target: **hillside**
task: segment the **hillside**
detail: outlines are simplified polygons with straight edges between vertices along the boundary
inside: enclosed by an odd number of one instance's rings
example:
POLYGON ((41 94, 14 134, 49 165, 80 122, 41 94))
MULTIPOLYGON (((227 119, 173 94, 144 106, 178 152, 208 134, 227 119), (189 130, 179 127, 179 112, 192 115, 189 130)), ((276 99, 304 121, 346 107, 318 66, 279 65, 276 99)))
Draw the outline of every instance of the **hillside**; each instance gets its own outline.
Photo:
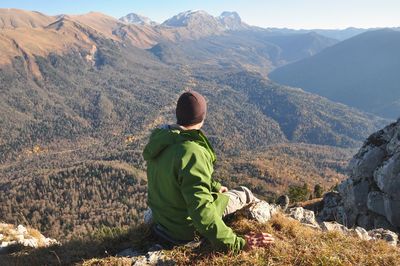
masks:
POLYGON ((12 29, 24 27, 27 28, 41 28, 46 26, 55 20, 55 17, 45 15, 39 12, 34 12, 16 9, 9 9, 11 8, 6 9, 0 8, 0 17, 2 18, 0 22, 0 28, 4 30, 5 29, 12 29))
MULTIPOLYGON (((20 158, 16 163, 2 165, 0 169, 0 201, 5 203, 0 206, 1 220, 11 223, 29 224, 46 235, 60 239, 70 239, 77 236, 87 234, 102 226, 116 226, 124 228, 136 224, 146 208, 147 186, 146 176, 140 149, 130 148, 121 143, 118 147, 107 147, 86 141, 91 147, 79 146, 81 150, 57 152, 45 152, 20 158)), ((264 151, 243 153, 239 156, 226 156, 217 150, 219 158, 215 170, 215 177, 229 187, 233 188, 239 185, 246 185, 261 197, 267 199, 272 199, 287 191, 290 185, 301 186, 308 182, 310 190, 318 183, 326 190, 335 185, 345 178, 345 169, 353 150, 302 144, 280 144, 271 147, 264 151)))
MULTIPOLYGON (((191 27, 129 25, 103 14, 92 12, 84 15, 54 17, 54 21, 46 26, 30 27, 21 22, 20 26, 3 30, 1 34, 8 48, 0 50, 0 58, 8 59, 0 66, 0 187, 1 209, 0 220, 11 223, 20 222, 33 225, 50 236, 60 236, 66 239, 89 232, 101 225, 126 227, 135 223, 145 207, 145 192, 144 163, 140 154, 152 128, 165 123, 173 123, 175 103, 180 93, 189 87, 198 90, 208 98, 209 114, 204 129, 215 147, 219 160, 216 177, 232 187, 246 183, 262 197, 272 198, 292 185, 301 185, 306 181, 312 188, 316 183, 328 188, 344 178, 344 170, 352 148, 358 147, 366 136, 380 127, 387 121, 303 91, 269 82, 261 73, 269 72, 267 67, 307 55, 307 47, 316 52, 324 46, 320 43, 314 47, 312 39, 324 40, 314 35, 292 37, 287 40, 299 46, 300 54, 286 53, 283 37, 275 43, 267 41, 267 32, 257 33, 246 42, 245 36, 251 35, 251 31, 224 31, 222 35, 215 36, 214 47, 211 36, 198 39, 182 39, 191 27), (273 59, 265 47, 270 47, 288 57, 273 59), (180 32, 179 38, 163 38, 172 32, 180 32), (192 49, 201 46, 198 57, 192 56, 192 49), (241 59, 232 59, 231 54, 241 54, 241 59), (219 54, 217 62, 207 60, 219 54), (257 49, 250 49, 256 43, 257 49)), ((36 12, 26 12, 33 16, 36 12)))
POLYGON ((315 54, 332 45, 337 43, 337 41, 315 34, 308 34, 278 35, 272 34, 265 30, 256 30, 247 29, 238 31, 230 31, 222 35, 212 36, 207 36, 197 40, 184 40, 178 43, 172 42, 161 42, 150 49, 151 52, 165 63, 173 65, 190 64, 192 68, 200 65, 204 67, 211 66, 217 66, 223 69, 234 69, 241 68, 252 72, 256 71, 265 76, 274 68, 306 58, 315 54))
POLYGON ((337 44, 311 57, 289 65, 284 66, 272 72, 269 76, 274 81, 291 86, 300 87, 306 90, 323 96, 335 101, 339 102, 385 117, 393 119, 398 117, 400 113, 400 93, 398 86, 400 79, 397 71, 400 67, 400 32, 388 29, 367 32, 337 44))
MULTIPOLYGON (((233 216, 224 218, 226 222, 238 235, 245 235, 254 232, 267 232, 273 235, 275 243, 267 247, 241 251, 237 253, 216 251, 207 241, 193 241, 185 245, 166 248, 166 244, 153 233, 148 225, 140 219, 137 224, 128 228, 100 226, 89 233, 84 233, 60 244, 56 240, 48 239, 49 243, 38 249, 34 249, 25 244, 16 245, 11 253, 1 253, 5 248, 0 249, 0 265, 26 264, 35 265, 55 264, 70 265, 264 265, 394 265, 400 264, 400 254, 397 234, 375 225, 369 232, 363 227, 348 228, 344 225, 329 220, 339 218, 342 205, 357 204, 350 209, 360 211, 365 208, 364 204, 378 212, 382 211, 378 204, 371 205, 370 194, 376 195, 378 186, 388 193, 392 193, 394 197, 398 197, 398 184, 395 174, 399 169, 393 166, 399 159, 398 149, 400 144, 398 137, 400 120, 370 136, 353 159, 350 178, 339 185, 338 191, 331 191, 322 198, 293 205, 284 211, 271 204, 260 202, 236 212, 233 216), (379 184, 372 184, 367 198, 363 193, 363 189, 344 189, 349 186, 360 186, 352 181, 361 178, 361 183, 367 183, 373 173, 378 175, 379 184), (335 213, 328 221, 320 216, 324 211, 335 213), (381 159, 370 167, 371 158, 381 159), (381 148, 385 156, 376 153, 376 148, 381 148)), ((64 182, 71 185, 69 189, 74 188, 74 183, 64 177, 71 173, 83 173, 88 182, 79 188, 80 191, 96 192, 95 188, 100 189, 101 194, 116 190, 102 190, 109 177, 96 183, 99 172, 110 173, 111 167, 118 169, 127 177, 126 183, 113 179, 115 186, 141 183, 141 177, 126 164, 115 164, 108 162, 95 162, 96 168, 87 167, 66 169, 61 173, 49 179, 37 180, 36 184, 44 190, 48 189, 44 183, 53 182, 59 186, 64 182), (94 187, 89 186, 94 183, 94 187)), ((19 225, 17 230, 12 231, 13 225, 0 225, 1 240, 15 239, 14 235, 24 231, 23 238, 40 238, 45 239, 41 233, 31 228, 26 229, 19 225)), ((303 151, 291 150, 286 145, 276 152, 281 155, 284 149, 291 159, 296 152, 304 155, 303 160, 313 152, 309 148, 303 151)), ((396 209, 387 213, 391 219, 398 219, 396 209)), ((322 150, 315 156, 320 159, 326 158, 326 154, 322 150)), ((250 170, 253 177, 258 175, 250 170)), ((71 197, 79 202, 76 198, 75 193, 71 197)), ((107 215, 115 214, 110 210, 107 215)), ((318 163, 326 164, 321 159, 318 163)), ((389 205, 385 204, 385 212, 389 205)), ((61 193, 68 195, 68 191, 61 193)), ((123 175, 117 178, 124 179, 123 175)), ((253 163, 259 164, 260 160, 253 163)), ((373 218, 378 218, 376 213, 373 218)))

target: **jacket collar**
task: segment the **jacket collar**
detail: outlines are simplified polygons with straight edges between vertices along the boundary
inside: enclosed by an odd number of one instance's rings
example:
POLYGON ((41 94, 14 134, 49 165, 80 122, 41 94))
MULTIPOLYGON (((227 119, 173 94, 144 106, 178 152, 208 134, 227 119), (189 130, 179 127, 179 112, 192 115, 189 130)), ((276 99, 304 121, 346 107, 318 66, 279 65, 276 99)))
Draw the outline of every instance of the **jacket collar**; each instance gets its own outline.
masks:
POLYGON ((214 150, 211 144, 208 139, 205 135, 202 130, 191 129, 187 129, 183 126, 176 124, 172 124, 174 125, 168 125, 168 128, 172 130, 178 130, 180 131, 180 135, 183 136, 189 140, 194 141, 205 148, 210 154, 212 159, 212 163, 216 161, 216 155, 214 150))

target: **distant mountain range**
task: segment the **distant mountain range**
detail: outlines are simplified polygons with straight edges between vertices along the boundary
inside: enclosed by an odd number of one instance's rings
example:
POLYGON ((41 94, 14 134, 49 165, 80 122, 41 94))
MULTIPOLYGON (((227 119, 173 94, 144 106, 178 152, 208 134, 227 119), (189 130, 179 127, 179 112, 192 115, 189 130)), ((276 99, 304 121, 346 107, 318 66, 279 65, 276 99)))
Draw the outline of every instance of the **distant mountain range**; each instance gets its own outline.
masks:
MULTIPOLYGON (((179 14, 160 25, 152 26, 145 23, 138 25, 127 24, 100 13, 91 12, 85 15, 66 15, 49 17, 37 12, 3 9, 0 13, 3 24, 0 59, 2 63, 1 82, 2 96, 1 107, 5 132, 1 137, 2 149, 10 151, 40 142, 47 143, 58 138, 74 138, 109 130, 111 124, 117 132, 139 130, 150 119, 157 119, 157 110, 175 97, 186 87, 198 88, 209 95, 211 107, 217 101, 226 102, 223 116, 211 121, 213 132, 228 136, 220 130, 221 119, 232 120, 236 113, 246 112, 237 119, 253 119, 252 127, 242 127, 236 143, 241 143, 251 149, 251 143, 257 146, 289 141, 296 141, 337 146, 352 146, 385 122, 379 118, 370 116, 319 97, 269 83, 263 78, 272 68, 312 56, 337 42, 314 33, 301 34, 275 35, 268 31, 249 27, 241 21, 237 13, 224 12, 218 19, 201 11, 190 11, 179 14), (213 87, 228 86, 232 91, 229 97, 222 99, 213 87), (148 95, 156 94, 162 91, 164 95, 156 101, 147 99, 148 95), (242 30, 237 31, 225 29, 242 25, 242 30), (246 108, 235 103, 239 98, 242 105, 247 102, 246 108), (131 108, 143 107, 139 110, 132 114, 131 108), (252 134, 254 130, 265 134, 252 134)), ((222 147, 226 141, 218 140, 222 147)), ((235 125, 231 125, 233 133, 235 125)))
POLYGON ((246 185, 265 198, 284 191, 289 185, 320 184, 329 187, 342 180, 349 150, 361 145, 366 136, 387 124, 387 120, 302 90, 277 84, 267 79, 267 75, 272 69, 323 53, 339 41, 314 33, 287 33, 247 26, 235 12, 224 12, 217 18, 200 11, 190 11, 182 13, 161 24, 154 25, 146 18, 130 15, 124 21, 96 12, 80 15, 47 16, 41 13, 12 9, 0 9, 0 203, 0 219, 14 224, 21 220, 53 235, 72 237, 72 233, 81 234, 100 226, 125 226, 139 220, 138 216, 145 208, 146 182, 143 159, 141 153, 152 129, 163 124, 175 122, 174 111, 176 100, 182 92, 188 89, 198 90, 207 97, 209 110, 204 129, 217 151, 218 160, 216 177, 231 186, 246 185))
MULTIPOLYGON (((204 22, 208 21, 204 26, 209 27, 212 25, 219 24, 217 28, 220 31, 222 27, 226 30, 239 30, 254 29, 265 30, 273 34, 280 34, 284 35, 293 34, 305 34, 314 32, 322 36, 340 41, 346 40, 364 32, 373 30, 377 30, 380 28, 357 28, 351 27, 343 29, 299 29, 277 28, 271 27, 263 28, 255 26, 251 26, 243 22, 238 13, 226 11, 222 12, 220 16, 214 17, 205 12, 200 10, 196 11, 189 10, 176 15, 161 24, 176 27, 188 26, 190 20, 192 24, 196 24, 194 17, 196 17, 197 23, 200 21, 204 22)), ((159 24, 146 17, 133 13, 132 13, 120 18, 120 20, 127 23, 143 25, 150 25, 154 26, 159 24)), ((400 30, 400 27, 391 29, 400 30)))
POLYGON ((313 29, 307 30, 303 29, 293 30, 295 29, 277 28, 267 28, 272 32, 284 34, 301 34, 313 32, 326 37, 334 39, 340 41, 342 41, 355 36, 357 35, 373 29, 369 29, 355 28, 349 27, 351 28, 341 29, 313 29))
POLYGON ((179 14, 159 25, 144 17, 132 13, 118 20, 103 14, 94 12, 82 15, 71 15, 49 16, 40 13, 13 9, 1 9, 0 13, 3 38, 0 45, 4 52, 0 54, 0 62, 10 63, 14 56, 22 55, 26 57, 28 66, 34 74, 38 74, 37 67, 33 59, 34 55, 46 56, 51 53, 64 53, 74 49, 83 49, 90 59, 90 54, 95 44, 88 35, 98 36, 131 45, 139 48, 157 50, 157 44, 161 47, 167 46, 179 53, 177 47, 186 51, 182 52, 191 56, 200 57, 206 61, 211 61, 224 67, 228 65, 238 65, 248 70, 256 70, 265 75, 273 68, 308 57, 338 42, 314 33, 294 34, 288 34, 274 33, 268 30, 247 26, 236 12, 224 12, 218 17, 214 17, 202 11, 188 11, 179 14), (192 49, 200 49, 195 53, 188 53, 192 49))
POLYGON ((369 31, 335 45, 309 58, 279 68, 270 74, 271 79, 282 84, 303 88, 308 91, 321 95, 333 100, 388 118, 398 118, 400 114, 400 31, 388 29, 384 30, 369 31))

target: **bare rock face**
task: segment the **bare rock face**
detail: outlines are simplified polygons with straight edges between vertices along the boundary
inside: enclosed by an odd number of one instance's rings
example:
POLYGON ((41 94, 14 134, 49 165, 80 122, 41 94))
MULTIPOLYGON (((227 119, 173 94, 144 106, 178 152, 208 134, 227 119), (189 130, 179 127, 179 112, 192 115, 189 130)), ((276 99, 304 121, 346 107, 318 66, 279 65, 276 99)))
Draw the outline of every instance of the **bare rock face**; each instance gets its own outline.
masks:
POLYGON ((344 207, 340 205, 342 201, 342 199, 339 193, 340 192, 332 191, 334 192, 329 192, 324 195, 323 202, 323 208, 321 212, 320 211, 319 216, 318 218, 323 221, 341 221, 345 220, 345 216, 344 207))
POLYGON ((343 225, 336 222, 321 222, 321 229, 324 231, 335 231, 341 233, 345 235, 351 235, 356 236, 361 239, 366 241, 377 240, 383 240, 394 246, 397 246, 398 240, 398 235, 390 230, 386 230, 381 228, 379 229, 375 229, 368 231, 361 227, 357 227, 353 229, 350 229, 343 225))
POLYGON ((331 221, 336 221, 349 227, 360 226, 369 230, 377 228, 383 228, 398 232, 400 231, 400 119, 398 121, 375 133, 370 136, 359 151, 354 157, 349 165, 350 177, 338 186, 338 193, 334 194, 327 194, 324 199, 324 207, 319 216, 320 220, 331 221))
POLYGON ((316 220, 314 212, 310 210, 307 210, 301 207, 297 207, 289 209, 289 217, 290 217, 301 222, 302 224, 316 229, 320 229, 320 227, 316 220))
POLYGON ((6 224, 0 223, 0 254, 8 253, 14 250, 18 247, 22 246, 36 248, 42 247, 46 247, 57 244, 61 244, 57 240, 45 237, 41 233, 36 230, 24 227, 23 225, 19 225, 16 227, 10 224, 6 224))
POLYGON ((165 266, 170 265, 175 265, 174 261, 170 259, 167 258, 162 250, 150 250, 146 253, 142 253, 137 251, 132 248, 131 248, 124 250, 117 254, 117 257, 127 257, 132 259, 132 265, 136 266, 149 265, 161 265, 165 266))
POLYGON ((373 239, 375 240, 378 239, 387 241, 390 244, 394 246, 396 246, 398 242, 398 236, 396 233, 380 228, 382 229, 375 229, 368 232, 369 236, 373 239))
POLYGON ((350 229, 349 229, 345 226, 339 223, 335 222, 322 222, 321 225, 321 229, 324 231, 336 231, 347 235, 348 234, 350 233, 350 229))
POLYGON ((250 219, 253 219, 261 223, 265 223, 269 221, 273 215, 277 213, 280 209, 281 208, 276 205, 267 203, 266 201, 259 201, 248 206, 245 210, 245 212, 250 219))
POLYGON ((370 236, 369 232, 367 232, 364 228, 360 227, 356 227, 353 231, 357 237, 358 236, 361 239, 368 241, 374 239, 370 236))

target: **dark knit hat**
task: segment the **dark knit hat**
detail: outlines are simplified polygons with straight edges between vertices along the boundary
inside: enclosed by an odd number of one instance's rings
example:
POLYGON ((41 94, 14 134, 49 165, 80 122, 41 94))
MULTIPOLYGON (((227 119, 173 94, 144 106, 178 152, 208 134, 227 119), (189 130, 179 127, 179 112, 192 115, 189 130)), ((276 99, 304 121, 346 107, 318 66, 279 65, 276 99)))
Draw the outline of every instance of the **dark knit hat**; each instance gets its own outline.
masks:
POLYGON ((207 104, 205 98, 197 92, 193 91, 189 91, 182 94, 179 98, 177 104, 176 110, 177 124, 184 126, 193 125, 201 122, 206 118, 207 104))

